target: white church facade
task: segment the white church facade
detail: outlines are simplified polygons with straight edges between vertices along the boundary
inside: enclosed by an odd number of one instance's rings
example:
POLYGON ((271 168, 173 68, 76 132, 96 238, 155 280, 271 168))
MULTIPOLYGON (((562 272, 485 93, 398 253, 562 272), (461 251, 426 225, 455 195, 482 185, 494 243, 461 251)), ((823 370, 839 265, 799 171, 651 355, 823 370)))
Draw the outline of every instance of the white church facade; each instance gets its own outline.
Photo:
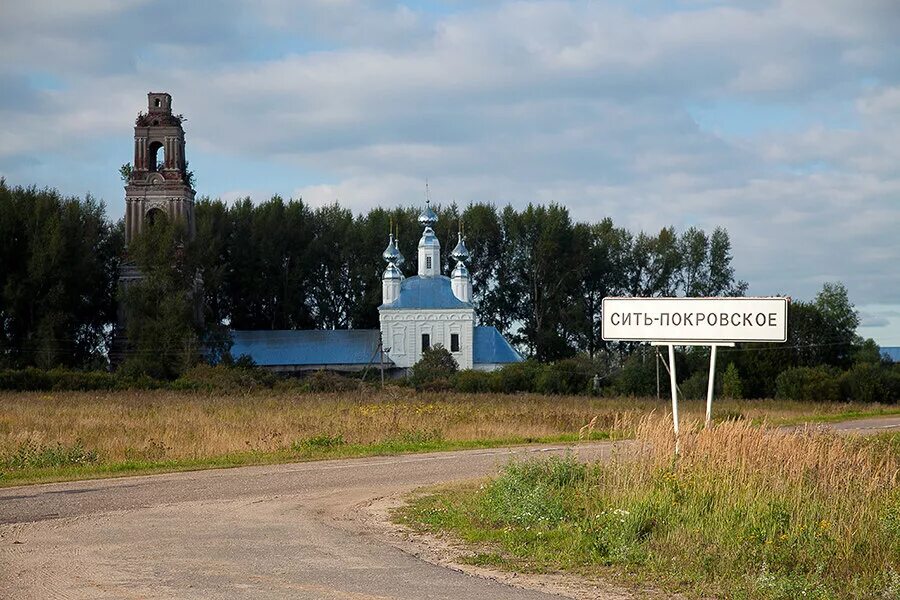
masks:
POLYGON ((379 308, 382 343, 392 362, 398 367, 410 367, 420 359, 424 350, 432 346, 440 345, 450 351, 461 369, 474 369, 474 330, 475 314, 472 302, 472 286, 464 261, 470 258, 461 235, 451 255, 457 264, 450 277, 442 275, 439 240, 432 229, 438 217, 427 202, 426 209, 418 219, 424 230, 418 245, 417 275, 405 279, 397 264, 403 260, 391 233, 389 244, 383 255, 388 264, 382 276, 383 303, 379 308))

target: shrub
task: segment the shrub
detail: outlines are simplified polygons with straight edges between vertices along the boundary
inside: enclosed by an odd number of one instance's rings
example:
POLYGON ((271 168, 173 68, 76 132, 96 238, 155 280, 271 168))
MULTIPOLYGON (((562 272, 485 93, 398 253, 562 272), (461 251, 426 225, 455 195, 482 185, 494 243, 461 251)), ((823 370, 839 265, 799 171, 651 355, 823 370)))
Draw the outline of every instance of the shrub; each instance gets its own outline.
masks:
POLYGON ((701 399, 705 398, 708 390, 708 373, 704 371, 698 371, 679 384, 679 388, 682 394, 685 399, 701 399))
POLYGON ((800 367, 790 368, 780 373, 776 379, 776 398, 781 399, 823 401, 837 401, 841 400, 840 378, 835 370, 824 366, 816 367, 800 367))
POLYGON ((539 393, 572 395, 589 393, 591 389, 591 377, 590 366, 575 358, 571 358, 544 365, 536 377, 534 391, 539 393))
POLYGON ((530 359, 523 362, 508 364, 494 372, 493 391, 500 393, 527 392, 533 392, 536 387, 536 381, 545 366, 540 363, 530 359))
POLYGON ((841 387, 844 397, 849 400, 867 403, 880 402, 891 402, 896 401, 896 387, 892 381, 892 374, 890 370, 883 367, 879 363, 865 362, 859 362, 841 376, 841 387))
POLYGON ((421 359, 412 367, 409 376, 410 382, 417 390, 436 385, 441 389, 448 389, 450 385, 449 380, 458 370, 458 365, 450 352, 441 345, 436 345, 423 351, 421 359))
MULTIPOLYGON (((656 363, 653 354, 642 352, 636 352, 628 357, 614 380, 613 387, 617 394, 632 397, 651 396, 656 394, 656 363)), ((669 384, 667 373, 663 369, 660 374, 663 393, 668 393, 669 384)))
POLYGON ((494 377, 492 373, 470 369, 466 369, 456 373, 452 380, 453 387, 457 392, 472 393, 484 393, 493 390, 493 381, 494 377))
POLYGON ((350 378, 331 371, 322 370, 318 370, 306 376, 302 381, 301 387, 304 391, 326 393, 355 391, 360 389, 360 382, 350 378))
POLYGON ((728 399, 739 399, 743 397, 743 385, 738 371, 734 363, 730 362, 723 375, 722 380, 722 397, 728 399))
POLYGON ((0 389, 19 391, 108 390, 122 387, 124 382, 119 380, 115 375, 102 371, 76 371, 59 368, 50 370, 44 370, 31 367, 21 370, 0 370, 0 389))
POLYGON ((187 371, 171 385, 174 389, 185 390, 195 390, 223 392, 248 391, 273 386, 275 376, 261 369, 252 367, 198 364, 187 371))

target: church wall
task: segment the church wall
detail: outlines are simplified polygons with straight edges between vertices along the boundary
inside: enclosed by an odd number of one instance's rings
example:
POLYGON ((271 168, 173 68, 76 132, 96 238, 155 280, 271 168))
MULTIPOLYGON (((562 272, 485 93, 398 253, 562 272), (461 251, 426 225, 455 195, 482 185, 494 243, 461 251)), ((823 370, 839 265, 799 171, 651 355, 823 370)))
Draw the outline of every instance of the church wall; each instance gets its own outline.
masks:
POLYGON ((428 310, 400 311, 382 310, 380 317, 383 346, 391 349, 388 354, 393 362, 399 367, 412 367, 421 357, 421 337, 425 332, 431 336, 431 347, 440 344, 448 350, 451 350, 451 334, 456 333, 460 334, 460 352, 451 352, 461 369, 471 369, 473 364, 474 309, 464 309, 462 310, 428 310))

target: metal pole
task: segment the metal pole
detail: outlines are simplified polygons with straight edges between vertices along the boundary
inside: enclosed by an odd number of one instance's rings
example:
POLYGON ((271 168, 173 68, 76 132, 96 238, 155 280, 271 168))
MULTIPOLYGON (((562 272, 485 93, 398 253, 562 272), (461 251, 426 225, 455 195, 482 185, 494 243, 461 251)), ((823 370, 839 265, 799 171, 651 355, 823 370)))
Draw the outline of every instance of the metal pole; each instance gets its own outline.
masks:
POLYGON ((706 418, 705 425, 707 428, 711 426, 712 412, 712 404, 714 389, 716 363, 717 347, 716 345, 711 345, 710 362, 710 367, 708 381, 707 401, 706 408, 706 418))
POLYGON ((656 375, 656 397, 658 401, 661 397, 660 382, 660 375, 659 368, 660 358, 658 348, 656 348, 655 351, 656 375))
POLYGON ((676 371, 674 345, 668 345, 670 381, 672 402, 673 423, 675 438, 675 453, 678 454, 680 449, 679 438, 679 428, 678 405, 677 392, 676 371))

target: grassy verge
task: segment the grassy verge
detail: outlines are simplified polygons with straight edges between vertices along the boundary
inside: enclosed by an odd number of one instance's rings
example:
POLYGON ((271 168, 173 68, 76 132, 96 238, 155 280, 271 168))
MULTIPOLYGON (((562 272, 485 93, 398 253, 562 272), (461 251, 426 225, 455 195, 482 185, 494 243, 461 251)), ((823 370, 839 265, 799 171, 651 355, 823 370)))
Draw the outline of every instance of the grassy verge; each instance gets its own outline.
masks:
MULTIPOLYGON (((27 393, 0 392, 0 485, 130 474, 409 452, 446 450, 545 441, 568 441, 592 431, 631 435, 627 425, 639 415, 666 412, 669 403, 652 399, 595 398, 566 396, 439 393, 418 393, 408 389, 390 389, 383 392, 303 393, 273 390, 222 395, 167 390, 134 391, 27 393), (325 447, 312 446, 306 441, 318 439, 325 447), (329 446, 322 440, 341 440, 329 446)), ((819 421, 886 413, 899 407, 771 401, 716 401, 716 418, 747 418, 777 424, 801 421, 819 421)), ((680 406, 686 418, 701 416, 705 409, 702 401, 687 401, 680 406)))
POLYGON ((569 458, 510 464, 498 478, 478 484, 434 490, 414 498, 397 519, 423 531, 450 534, 472 544, 467 562, 523 571, 563 571, 600 576, 626 583, 648 583, 690 596, 767 599, 810 598, 900 598, 900 434, 887 434, 864 440, 829 435, 764 432, 748 422, 732 422, 684 435, 680 459, 673 463, 669 424, 662 419, 644 419, 635 432, 643 450, 635 458, 585 466, 569 458))
POLYGON ((166 460, 126 460, 115 462, 104 462, 95 457, 67 459, 63 458, 44 458, 48 455, 78 456, 84 450, 79 446, 36 447, 34 459, 23 462, 7 457, 5 471, 0 468, 0 487, 87 479, 91 479, 246 466, 374 456, 388 456, 414 453, 493 448, 527 444, 566 443, 603 440, 611 437, 605 432, 592 431, 587 437, 570 434, 534 438, 518 437, 498 439, 448 440, 422 435, 405 435, 370 444, 348 444, 340 437, 320 436, 298 441, 290 447, 268 452, 253 451, 193 459, 189 458, 166 460))

